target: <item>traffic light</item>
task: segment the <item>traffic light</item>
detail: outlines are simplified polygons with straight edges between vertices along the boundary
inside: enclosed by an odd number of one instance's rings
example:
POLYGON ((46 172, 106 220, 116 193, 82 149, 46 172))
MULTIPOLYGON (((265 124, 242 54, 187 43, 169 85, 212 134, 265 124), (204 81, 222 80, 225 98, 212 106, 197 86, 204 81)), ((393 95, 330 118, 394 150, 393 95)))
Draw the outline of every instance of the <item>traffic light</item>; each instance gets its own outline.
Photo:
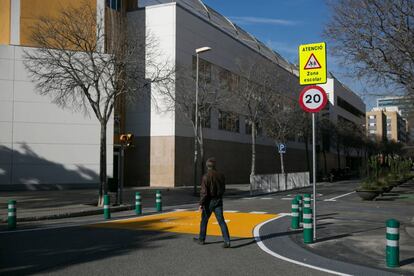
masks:
POLYGON ((129 133, 125 136, 127 136, 126 145, 129 146, 132 144, 134 137, 134 135, 130 133, 129 133))
POLYGON ((120 137, 120 142, 128 147, 132 144, 134 136, 133 134, 129 133, 127 134, 121 134, 120 137))

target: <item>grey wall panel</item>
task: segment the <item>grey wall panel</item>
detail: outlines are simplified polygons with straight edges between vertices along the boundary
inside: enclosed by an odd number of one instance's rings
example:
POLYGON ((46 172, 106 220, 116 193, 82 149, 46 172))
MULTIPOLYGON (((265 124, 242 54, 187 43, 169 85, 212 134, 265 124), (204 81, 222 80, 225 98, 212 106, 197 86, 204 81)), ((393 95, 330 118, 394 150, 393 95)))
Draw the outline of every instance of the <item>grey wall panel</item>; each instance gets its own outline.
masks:
POLYGON ((100 140, 92 141, 90 137, 95 137, 97 132, 98 134, 101 128, 97 125, 87 125, 61 124, 57 123, 53 124, 37 123, 14 123, 13 136, 13 141, 16 143, 22 143, 27 142, 39 144, 40 143, 49 143, 70 144, 97 145, 100 140), (67 131, 69 127, 72 131, 67 131))
POLYGON ((9 143, 0 142, 0 162, 1 166, 6 165, 11 165, 12 159, 12 145, 13 144, 9 143))
POLYGON ((5 59, 0 59, 0 79, 5 80, 13 80, 13 73, 14 67, 13 60, 5 59))
POLYGON ((11 122, 13 119, 12 115, 13 107, 11 103, 12 102, 1 102, 0 100, 0 121, 5 122, 11 122))
POLYGON ((15 53, 15 49, 16 48, 5 45, 0 45, 0 59, 13 59, 15 53))
POLYGON ((15 93, 14 98, 15 101, 30 102, 37 102, 50 103, 52 102, 52 98, 48 96, 43 96, 36 92, 34 83, 25 81, 15 81, 14 84, 14 89, 15 93))
POLYGON ((5 101, 9 102, 13 101, 13 82, 9 80, 1 80, 0 78, 0 101, 5 101))
POLYGON ((0 143, 12 143, 12 123, 10 122, 1 122, 0 120, 0 143))
POLYGON ((12 184, 51 184, 74 183, 94 183, 98 182, 99 177, 96 172, 100 169, 96 166, 91 166, 87 167, 83 165, 73 169, 68 168, 61 164, 45 164, 29 165, 23 164, 21 165, 14 165, 13 176, 12 184))
POLYGON ((87 117, 81 112, 77 112, 73 110, 67 109, 63 109, 59 107, 54 104, 49 103, 25 102, 15 102, 14 113, 14 120, 17 122, 31 122, 54 123, 81 124, 89 124, 96 125, 98 122, 94 114, 90 113, 87 117))
POLYGON ((34 164, 41 163, 43 164, 48 163, 71 164, 99 164, 99 145, 87 145, 55 144, 39 144, 23 143, 21 144, 14 144, 13 159, 14 164, 34 164))

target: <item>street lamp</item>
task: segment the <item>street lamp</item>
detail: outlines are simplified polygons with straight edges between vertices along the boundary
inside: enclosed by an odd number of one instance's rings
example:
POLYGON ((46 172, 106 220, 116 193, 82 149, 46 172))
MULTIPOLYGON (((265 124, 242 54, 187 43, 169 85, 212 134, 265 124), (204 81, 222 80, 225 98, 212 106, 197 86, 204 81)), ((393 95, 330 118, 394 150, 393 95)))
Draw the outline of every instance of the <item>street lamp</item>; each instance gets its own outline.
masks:
POLYGON ((197 146, 198 126, 198 100, 199 80, 199 56, 200 54, 211 50, 211 48, 209 47, 200 47, 202 48, 198 48, 195 50, 196 54, 196 92, 195 113, 195 125, 194 146, 194 195, 198 194, 197 193, 197 161, 198 151, 197 146))

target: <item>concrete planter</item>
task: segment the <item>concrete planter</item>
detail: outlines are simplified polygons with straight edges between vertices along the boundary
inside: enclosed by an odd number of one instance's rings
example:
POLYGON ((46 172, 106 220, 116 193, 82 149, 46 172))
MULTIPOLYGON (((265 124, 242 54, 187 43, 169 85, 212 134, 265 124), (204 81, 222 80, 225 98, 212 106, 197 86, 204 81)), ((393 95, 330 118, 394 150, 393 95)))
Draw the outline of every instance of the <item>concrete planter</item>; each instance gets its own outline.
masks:
POLYGON ((358 196, 360 196, 362 200, 370 200, 370 201, 374 199, 378 196, 379 196, 381 192, 376 190, 356 190, 356 194, 357 192, 358 196))

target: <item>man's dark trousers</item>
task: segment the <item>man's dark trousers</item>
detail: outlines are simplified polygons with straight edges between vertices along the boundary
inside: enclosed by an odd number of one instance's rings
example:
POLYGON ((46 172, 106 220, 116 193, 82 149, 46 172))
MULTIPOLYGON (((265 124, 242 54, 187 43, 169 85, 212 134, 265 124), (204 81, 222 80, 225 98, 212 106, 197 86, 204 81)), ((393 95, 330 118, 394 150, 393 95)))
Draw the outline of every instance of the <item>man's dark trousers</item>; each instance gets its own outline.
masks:
POLYGON ((206 202, 203 206, 201 223, 200 224, 200 234, 199 239, 203 241, 204 241, 206 237, 207 227, 208 221, 212 213, 214 212, 222 232, 223 238, 226 243, 230 243, 230 239, 228 230, 223 214, 223 201, 220 197, 219 199, 212 199, 206 202))

